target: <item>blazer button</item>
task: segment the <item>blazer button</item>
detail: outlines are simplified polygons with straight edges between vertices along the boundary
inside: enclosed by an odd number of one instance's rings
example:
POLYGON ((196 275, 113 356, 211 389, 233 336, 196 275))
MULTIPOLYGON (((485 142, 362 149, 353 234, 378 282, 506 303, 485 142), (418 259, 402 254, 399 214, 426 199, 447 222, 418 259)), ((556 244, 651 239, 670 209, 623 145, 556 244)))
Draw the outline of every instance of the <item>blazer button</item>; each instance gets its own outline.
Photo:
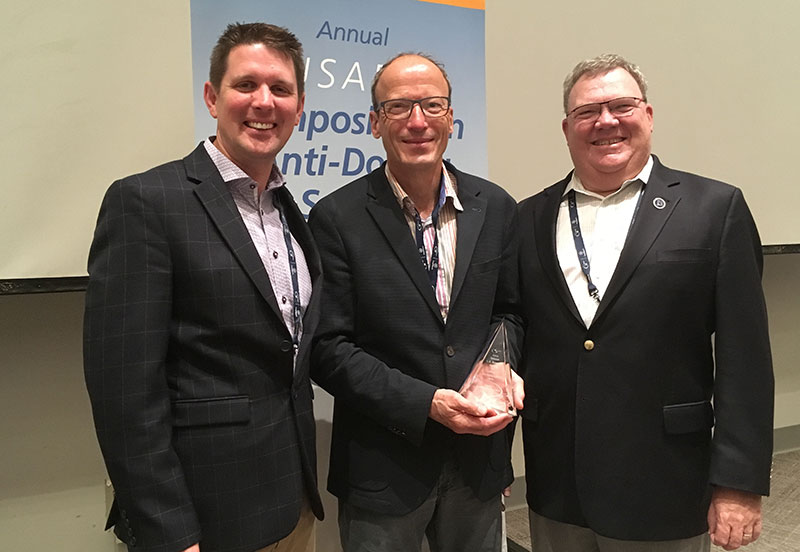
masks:
POLYGON ((449 344, 446 348, 446 353, 448 357, 452 357, 455 355, 455 351, 453 347, 450 345, 449 344))
POLYGON ((595 345, 593 341, 591 340, 586 340, 583 345, 585 350, 590 351, 594 349, 595 345))
POLYGON ((280 345, 280 350, 283 352, 289 352, 292 348, 292 343, 287 340, 283 340, 280 345))

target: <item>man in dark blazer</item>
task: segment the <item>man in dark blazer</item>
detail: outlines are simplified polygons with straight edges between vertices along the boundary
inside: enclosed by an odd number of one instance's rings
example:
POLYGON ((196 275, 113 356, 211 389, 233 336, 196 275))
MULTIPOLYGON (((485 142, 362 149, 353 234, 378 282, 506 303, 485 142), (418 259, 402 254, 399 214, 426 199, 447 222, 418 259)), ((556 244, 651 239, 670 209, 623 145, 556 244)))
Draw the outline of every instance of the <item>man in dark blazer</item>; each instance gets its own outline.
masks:
POLYGON ((729 550, 754 541, 761 531, 761 495, 768 495, 772 445, 773 382, 766 313, 761 285, 762 257, 758 234, 741 192, 730 185, 667 168, 650 152, 654 108, 647 102, 645 80, 638 68, 617 55, 606 55, 580 63, 565 80, 563 131, 576 169, 563 180, 520 204, 520 272, 523 306, 529 322, 524 347, 524 374, 527 397, 522 417, 533 547, 535 551, 708 551, 710 541, 729 550))
MULTIPOLYGON (((373 80, 372 133, 383 141, 388 163, 321 200, 311 211, 309 223, 319 246, 325 272, 321 320, 314 348, 314 379, 335 396, 328 489, 339 498, 339 523, 344 551, 418 552, 426 534, 432 551, 498 551, 501 531, 501 492, 512 480, 507 426, 512 417, 462 397, 458 391, 486 342, 492 326, 505 318, 513 349, 521 335, 516 272, 516 219, 513 199, 495 184, 459 171, 442 159, 453 124, 449 82, 443 69, 428 57, 404 53, 385 64, 373 80)), ((522 382, 516 375, 517 406, 521 406, 522 382)))
POLYGON ((275 550, 305 551, 314 549, 314 515, 323 518, 316 482, 315 431, 309 375, 310 344, 319 316, 320 261, 313 239, 274 161, 298 122, 304 104, 302 46, 288 30, 263 23, 229 25, 215 47, 204 95, 210 113, 217 121, 217 134, 184 158, 113 183, 103 201, 90 254, 84 337, 85 372, 98 438, 116 496, 108 523, 131 550, 154 552, 275 550))

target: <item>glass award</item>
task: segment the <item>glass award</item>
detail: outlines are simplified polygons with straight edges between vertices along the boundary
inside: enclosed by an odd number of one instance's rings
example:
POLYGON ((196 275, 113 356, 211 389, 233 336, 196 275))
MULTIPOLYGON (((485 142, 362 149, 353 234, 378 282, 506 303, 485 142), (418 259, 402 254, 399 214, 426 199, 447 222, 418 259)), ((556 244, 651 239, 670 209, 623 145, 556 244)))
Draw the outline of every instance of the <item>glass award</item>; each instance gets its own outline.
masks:
POLYGON ((495 329, 484 350, 475 363, 459 392, 465 398, 478 402, 500 414, 505 412, 512 416, 516 416, 516 409, 514 405, 513 385, 508 348, 508 340, 505 322, 501 321, 495 329))

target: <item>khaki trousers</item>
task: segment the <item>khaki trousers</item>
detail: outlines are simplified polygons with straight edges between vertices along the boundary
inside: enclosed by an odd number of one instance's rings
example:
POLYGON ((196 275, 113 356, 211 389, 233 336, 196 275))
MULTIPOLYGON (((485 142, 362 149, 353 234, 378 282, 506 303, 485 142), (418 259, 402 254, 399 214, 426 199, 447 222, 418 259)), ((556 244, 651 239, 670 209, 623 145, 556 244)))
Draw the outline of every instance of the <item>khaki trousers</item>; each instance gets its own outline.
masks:
POLYGON ((532 552, 708 552, 710 548, 710 536, 706 533, 691 538, 666 541, 627 541, 604 537, 587 528, 560 522, 541 516, 529 509, 529 518, 532 547, 532 552))
POLYGON ((308 504, 304 504, 302 508, 298 523, 291 533, 279 541, 268 546, 257 550, 256 552, 315 552, 315 517, 308 504))

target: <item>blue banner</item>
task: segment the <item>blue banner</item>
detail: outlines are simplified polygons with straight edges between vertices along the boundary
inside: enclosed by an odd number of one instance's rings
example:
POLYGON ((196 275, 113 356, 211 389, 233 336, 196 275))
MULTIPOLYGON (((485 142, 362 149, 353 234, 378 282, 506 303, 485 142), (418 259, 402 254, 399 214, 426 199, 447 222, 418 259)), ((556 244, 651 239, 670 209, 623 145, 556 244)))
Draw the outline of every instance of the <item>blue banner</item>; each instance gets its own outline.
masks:
POLYGON ((454 129, 445 157, 462 170, 483 176, 487 175, 484 51, 484 10, 413 0, 272 0, 191 0, 193 79, 196 137, 199 142, 215 134, 216 122, 209 115, 203 99, 203 85, 208 79, 209 55, 217 39, 229 23, 262 21, 286 27, 302 41, 306 57, 305 77, 306 95, 304 114, 292 137, 276 160, 301 208, 306 214, 320 197, 379 166, 386 157, 381 143, 371 135, 369 123, 371 81, 381 64, 399 52, 423 52, 432 56, 445 66, 453 88, 454 129))

